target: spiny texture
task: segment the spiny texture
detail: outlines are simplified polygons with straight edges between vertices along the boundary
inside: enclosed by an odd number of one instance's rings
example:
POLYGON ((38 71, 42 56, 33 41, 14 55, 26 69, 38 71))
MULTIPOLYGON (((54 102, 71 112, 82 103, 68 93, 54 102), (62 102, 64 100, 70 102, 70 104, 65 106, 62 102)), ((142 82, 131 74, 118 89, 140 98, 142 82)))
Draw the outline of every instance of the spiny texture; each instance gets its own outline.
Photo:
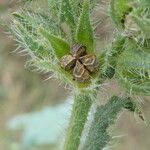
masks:
POLYGON ((119 58, 117 64, 117 76, 121 85, 125 87, 130 94, 145 95, 150 95, 150 54, 143 50, 145 49, 137 45, 132 41, 129 41, 128 44, 125 49, 127 50, 123 52, 119 58))
POLYGON ((116 26, 120 29, 124 28, 124 24, 122 23, 124 23, 124 19, 127 13, 131 11, 131 7, 129 3, 130 1, 134 1, 132 0, 111 0, 110 5, 111 6, 110 13, 111 17, 113 20, 116 26))
MULTIPOLYGON (((117 26, 119 33, 125 40, 125 41, 122 52, 116 60, 115 58, 116 66, 115 70, 117 79, 119 79, 119 83, 123 86, 128 93, 132 95, 134 94, 139 95, 150 95, 150 54, 149 56, 150 50, 150 46, 149 42, 150 36, 150 13, 149 0, 139 1, 134 0, 128 1, 130 0, 111 0, 111 9, 110 14, 114 22, 117 26)), ((112 62, 113 58, 112 60, 108 62, 112 62)), ((113 52, 113 50, 110 51, 113 52)), ((117 55, 119 54, 118 52, 117 55)), ((109 57, 112 58, 114 57, 109 57)))
POLYGON ((111 48, 106 51, 105 56, 104 64, 103 69, 104 75, 105 73, 108 78, 112 78, 114 76, 115 72, 116 64, 117 64, 117 60, 119 56, 124 50, 125 41, 125 37, 123 37, 120 35, 118 35, 114 41, 115 42, 112 42, 111 48))
POLYGON ((69 24, 71 28, 74 28, 75 26, 74 14, 71 6, 69 0, 62 0, 61 5, 61 15, 60 16, 61 22, 65 22, 65 21, 69 24))
POLYGON ((102 150, 111 139, 111 138, 107 130, 116 120, 120 111, 124 108, 126 108, 130 110, 131 111, 135 111, 136 107, 136 105, 132 102, 130 98, 121 98, 114 96, 113 96, 107 104, 102 106, 97 107, 96 112, 94 115, 94 118, 90 128, 89 132, 82 150, 102 150))
MULTIPOLYGON (((72 43, 78 43, 82 44, 87 47, 87 53, 93 53, 95 49, 93 48, 94 38, 92 24, 90 18, 90 3, 88 0, 84 0, 80 8, 82 10, 77 12, 79 13, 73 12, 76 5, 71 5, 71 1, 67 0, 57 0, 59 1, 48 0, 49 9, 52 13, 34 12, 33 10, 26 13, 26 9, 19 12, 13 13, 14 19, 13 17, 12 32, 15 36, 17 40, 23 48, 26 48, 26 52, 30 55, 30 66, 35 67, 39 70, 50 73, 52 72, 56 78, 61 79, 65 84, 69 84, 75 90, 79 91, 79 95, 75 95, 75 101, 73 106, 73 110, 68 131, 66 138, 65 146, 65 150, 76 150, 80 143, 80 139, 84 125, 87 119, 88 113, 92 103, 91 93, 92 93, 96 86, 95 81, 95 76, 93 76, 91 84, 77 85, 77 84, 73 79, 71 72, 67 72, 60 67, 59 63, 60 58, 69 53, 72 43), (69 31, 73 31, 71 34, 63 28, 63 26, 67 27, 69 31), (90 89, 92 89, 92 91, 86 92, 90 89), (44 51, 47 54, 43 55, 44 51), (83 87, 85 90, 82 91, 83 87)), ((79 6, 79 1, 75 3, 79 6)))
MULTIPOLYGON (((19 44, 19 54, 21 52, 29 55, 29 66, 41 71, 48 73, 53 73, 54 77, 58 79, 62 82, 72 87, 73 91, 75 95, 72 115, 70 121, 69 128, 66 137, 65 146, 65 150, 77 150, 79 146, 81 136, 93 99, 94 95, 105 80, 113 77, 118 80, 121 86, 125 89, 128 94, 145 95, 150 95, 150 38, 150 9, 149 0, 111 0, 110 7, 110 15, 114 23, 116 24, 115 41, 111 43, 108 51, 106 50, 102 54, 99 49, 98 58, 100 62, 100 67, 93 75, 92 73, 90 83, 79 84, 73 80, 72 71, 68 72, 61 68, 60 63, 60 59, 65 55, 69 55, 71 46, 75 43, 83 44, 87 49, 87 54, 95 54, 96 50, 95 51, 96 36, 93 30, 91 15, 91 13, 94 7, 98 2, 98 0, 47 0, 48 7, 46 7, 45 13, 42 9, 31 7, 27 7, 17 12, 13 13, 12 25, 11 26, 11 31, 19 44)), ((135 112, 136 107, 135 106, 130 99, 120 99, 117 97, 113 97, 106 105, 97 108, 92 125, 84 147, 85 150, 98 150, 103 148, 109 141, 111 139, 107 131, 108 127, 113 124, 118 114, 123 107, 135 112)), ((32 5, 37 2, 32 0, 32 5)))
POLYGON ((110 15, 117 28, 120 31, 128 36, 130 36, 135 39, 137 40, 144 39, 142 40, 149 39, 150 37, 150 14, 150 1, 148 0, 111 0, 110 7, 110 15))
POLYGON ((79 146, 80 142, 80 138, 86 121, 87 121, 87 117, 92 103, 91 95, 85 92, 80 93, 82 94, 76 95, 75 95, 73 108, 69 127, 68 130, 68 132, 66 138, 64 150, 77 150, 79 146))
MULTIPOLYGON (((94 38, 93 31, 90 18, 90 4, 91 4, 88 0, 84 0, 81 4, 79 14, 74 11, 75 5, 72 5, 72 1, 68 0, 58 0, 56 1, 52 0, 48 0, 48 12, 45 12, 41 9, 35 10, 31 10, 31 8, 24 8, 21 10, 12 14, 13 18, 11 28, 11 33, 15 36, 16 40, 19 44, 18 50, 19 52, 30 56, 28 62, 28 67, 33 68, 42 72, 53 73, 54 77, 60 79, 62 83, 68 84, 71 87, 76 88, 81 87, 79 88, 83 88, 89 87, 89 84, 80 84, 76 83, 73 79, 72 72, 67 73, 60 67, 59 63, 59 59, 65 55, 70 53, 70 48, 74 43, 78 43, 82 44, 87 47, 87 53, 93 53, 95 49, 93 48, 94 38)), ((96 86, 95 83, 94 78, 98 78, 98 76, 94 76, 92 79, 93 83, 92 82, 91 87, 96 86)), ((79 0, 74 4, 79 5, 79 0)), ((32 4, 33 5, 37 1, 33 1, 32 4)))
POLYGON ((94 38, 93 31, 90 20, 90 16, 88 15, 90 15, 89 11, 90 13, 89 8, 90 10, 89 6, 90 7, 88 2, 85 2, 83 6, 83 8, 80 19, 79 24, 77 29, 76 38, 77 42, 81 43, 87 47, 88 52, 93 52, 94 50, 94 38))

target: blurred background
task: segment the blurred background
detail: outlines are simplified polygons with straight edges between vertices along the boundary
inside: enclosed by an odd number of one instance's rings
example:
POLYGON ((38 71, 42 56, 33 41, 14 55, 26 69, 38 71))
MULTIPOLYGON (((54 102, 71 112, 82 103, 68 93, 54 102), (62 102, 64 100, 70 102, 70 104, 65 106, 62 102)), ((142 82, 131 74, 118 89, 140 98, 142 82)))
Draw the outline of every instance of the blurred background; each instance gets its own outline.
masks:
MULTIPOLYGON (((62 149, 62 145, 72 104, 72 99, 67 90, 55 80, 46 80, 49 76, 34 72, 25 67, 26 57, 13 52, 16 48, 16 43, 7 33, 7 28, 4 22, 9 24, 10 13, 20 8, 25 3, 15 0, 0 0, 0 150, 57 150, 62 149)), ((110 144, 113 145, 112 150, 150 150, 150 101, 149 96, 142 105, 145 116, 147 121, 147 125, 138 119, 138 117, 131 113, 124 111, 120 116, 117 122, 117 126, 113 128, 113 137, 114 141, 110 144)), ((100 27, 98 27, 96 32, 101 35, 98 46, 101 47, 106 44, 112 37, 112 32, 107 31, 113 31, 113 27, 103 9, 96 9, 93 17, 101 17, 103 21, 100 27)), ((118 90, 115 84, 111 84, 109 91, 118 90)))

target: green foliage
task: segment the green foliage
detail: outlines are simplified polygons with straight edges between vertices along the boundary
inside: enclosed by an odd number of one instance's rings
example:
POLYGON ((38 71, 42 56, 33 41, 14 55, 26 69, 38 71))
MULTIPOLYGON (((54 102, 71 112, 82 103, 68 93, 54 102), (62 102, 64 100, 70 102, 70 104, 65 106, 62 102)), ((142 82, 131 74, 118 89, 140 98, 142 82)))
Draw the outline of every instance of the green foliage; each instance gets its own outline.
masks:
POLYGON ((12 14, 17 21, 23 25, 23 28, 24 26, 27 30, 31 31, 32 30, 32 26, 28 20, 27 18, 26 20, 26 16, 25 16, 20 13, 15 12, 13 13, 12 14))
POLYGON ((136 94, 149 95, 150 93, 150 54, 142 50, 144 49, 140 47, 133 42, 130 41, 126 46, 125 50, 126 49, 119 58, 117 66, 117 73, 121 84, 127 89, 130 94, 136 94))
POLYGON ((66 22, 71 26, 69 27, 73 28, 75 27, 75 23, 74 14, 71 6, 69 0, 62 0, 61 3, 61 7, 60 18, 61 22, 67 21, 66 22))
POLYGON ((70 51, 70 47, 69 45, 65 40, 52 34, 51 34, 47 31, 43 29, 40 29, 40 32, 43 36, 44 37, 48 40, 46 41, 49 41, 54 50, 54 52, 57 58, 59 59, 63 56, 68 53, 68 55, 70 51))
POLYGON ((82 12, 80 16, 79 23, 77 30, 76 37, 77 42, 81 43, 87 47, 87 51, 90 53, 92 53, 94 50, 94 38, 93 31, 90 20, 90 11, 89 6, 90 8, 88 0, 84 0, 86 1, 84 2, 82 12))
MULTIPOLYGON (((95 50, 95 37, 90 16, 94 7, 98 2, 98 0, 91 1, 89 0, 48 0, 48 10, 47 14, 40 10, 33 11, 26 8, 22 11, 13 13, 13 19, 11 29, 11 31, 20 44, 30 56, 30 66, 36 68, 41 71, 52 73, 54 77, 65 83, 69 84, 73 88, 75 103, 74 101, 73 109, 65 144, 65 150, 77 150, 80 143, 80 139, 94 96, 97 95, 98 90, 105 80, 113 78, 117 79, 122 86, 129 94, 144 95, 149 95, 150 91, 150 37, 149 30, 150 32, 150 15, 149 0, 130 0, 111 0, 110 5, 110 15, 116 26, 115 40, 106 48, 107 50, 98 54, 98 58, 100 61, 100 67, 95 74, 91 74, 91 82, 89 83, 78 84, 73 79, 73 71, 68 72, 62 69, 59 64, 60 57, 70 53, 70 49, 73 43, 80 43, 87 47, 87 53, 91 53, 94 54, 95 50)), ((133 104, 130 98, 122 99, 115 96, 105 105, 97 108, 91 128, 88 135, 87 140, 84 146, 84 150, 97 150, 104 147, 109 141, 111 139, 107 131, 108 127, 114 123, 119 112, 124 108, 126 108, 132 111, 136 112, 136 105, 133 104)))
POLYGON ((149 2, 147 1, 148 3, 147 3, 148 5, 146 6, 146 0, 144 4, 142 1, 135 2, 136 5, 134 6, 133 4, 133 10, 131 14, 128 16, 130 16, 129 20, 127 17, 126 22, 128 28, 126 29, 130 31, 130 27, 133 28, 133 29, 138 31, 136 35, 139 39, 141 38, 145 40, 145 39, 149 39, 150 37, 150 11, 149 2))
POLYGON ((115 72, 116 65, 117 61, 117 59, 119 56, 124 50, 125 41, 125 37, 123 37, 120 35, 118 35, 112 44, 110 49, 107 50, 105 56, 104 67, 102 68, 104 68, 103 72, 105 73, 108 78, 112 78, 114 76, 115 72))
POLYGON ((48 5, 49 11, 53 16, 59 17, 58 13, 60 9, 60 6, 61 0, 54 0, 56 1, 52 0, 46 0, 48 1, 48 5))
POLYGON ((12 13, 13 17, 14 17, 15 21, 23 25, 28 31, 33 32, 34 32, 35 35, 37 31, 37 29, 40 25, 41 26, 48 30, 52 30, 50 31, 54 34, 58 34, 59 32, 59 28, 57 24, 57 20, 56 20, 50 16, 45 13, 46 12, 40 11, 40 10, 36 12, 28 10, 24 9, 26 10, 21 10, 17 12, 12 13))
POLYGON ((144 35, 144 39, 145 38, 149 39, 150 37, 150 20, 146 19, 143 19, 139 17, 135 16, 132 17, 135 22, 139 28, 140 28, 142 33, 144 35))
MULTIPOLYGON (((39 58, 45 57, 49 57, 49 55, 52 55, 52 49, 44 43, 42 38, 40 38, 40 37, 37 30, 40 24, 41 28, 42 26, 47 29, 51 29, 55 24, 55 23, 52 19, 48 19, 48 18, 44 13, 38 12, 40 13, 29 12, 25 13, 24 11, 19 11, 21 12, 17 12, 13 13, 13 17, 14 17, 13 23, 11 27, 11 31, 17 40, 20 44, 20 47, 22 47, 26 49, 25 52, 26 52, 32 57, 41 57, 39 58)), ((58 33, 58 28, 57 30, 56 26, 50 31, 53 33, 58 33)))
POLYGON ((31 56, 34 57, 34 56, 43 57, 43 56, 46 57, 49 55, 48 49, 43 45, 42 45, 37 41, 40 39, 36 39, 38 38, 34 35, 29 33, 29 31, 27 31, 21 24, 17 24, 16 22, 15 26, 13 26, 12 30, 13 34, 14 34, 21 45, 21 47, 23 47, 27 49, 22 52, 25 52, 31 56))
MULTIPOLYGON (((75 26, 75 20, 74 16, 75 14, 69 1, 62 0, 60 6, 58 5, 58 1, 49 0, 48 2, 49 6, 49 10, 53 12, 52 14, 47 14, 39 10, 34 12, 33 10, 28 10, 26 7, 23 11, 13 13, 14 19, 13 18, 12 31, 20 45, 20 47, 26 48, 26 52, 31 56, 31 62, 32 66, 37 67, 37 70, 41 69, 42 71, 46 69, 41 67, 34 64, 35 60, 40 62, 35 64, 41 64, 41 62, 45 62, 49 61, 50 72, 53 72, 60 79, 67 83, 67 78, 73 82, 68 82, 72 86, 74 82, 71 76, 71 72, 69 73, 64 72, 59 66, 58 62, 61 57, 65 55, 70 53, 71 44, 77 42, 81 43, 87 47, 87 51, 90 53, 94 51, 93 42, 94 44, 93 33, 89 16, 90 15, 89 2, 87 1, 84 2, 83 10, 81 14, 80 22, 79 26, 75 26), (65 33, 61 25, 63 22, 67 23, 71 28, 72 33, 70 34, 65 33), (73 36, 75 28, 77 28, 76 32, 79 37, 77 41, 74 41, 75 34, 73 36), (60 21, 56 16, 60 15, 60 21), (69 43, 65 41, 72 41, 72 43, 69 43), (57 69, 53 69, 55 65, 57 69), (81 34, 81 31, 84 27, 84 29, 81 34), (60 13, 58 10, 59 7, 60 13), (83 34, 84 31, 84 36, 83 34)), ((82 85, 83 84, 77 85, 75 82, 74 86, 82 88, 89 86, 88 84, 82 85)))
POLYGON ((70 5, 71 3, 74 13, 74 18, 75 16, 77 20, 82 10, 82 8, 83 0, 75 0, 77 1, 73 0, 70 0, 70 5))
MULTIPOLYGON (((77 20, 78 18, 79 17, 82 10, 83 2, 86 0, 70 0, 70 3, 73 9, 74 15, 74 16, 77 20)), ((98 0, 88 0, 90 3, 91 8, 93 8, 98 5, 100 1, 98 0)))
MULTIPOLYGON (((149 65, 150 67, 150 58, 149 53, 150 45, 149 47, 150 27, 150 9, 148 4, 148 6, 144 5, 149 3, 150 2, 146 0, 144 1, 133 1, 123 0, 118 1, 112 0, 111 3, 111 14, 112 18, 116 24, 122 23, 122 24, 124 28, 121 32, 125 33, 128 37, 125 37, 126 40, 124 48, 124 52, 118 57, 117 66, 117 76, 121 84, 130 94, 145 95, 149 95, 150 91, 150 73, 149 75, 150 70, 149 65), (117 16, 118 14, 122 16, 123 17, 124 15, 124 21, 122 22, 121 21, 122 18, 120 16, 120 21, 117 16), (127 8, 132 8, 128 13, 126 12, 127 8), (119 5, 122 3, 124 5, 119 5), (130 37, 130 39, 127 38, 130 37), (121 2, 120 4, 118 3, 121 2), (116 10, 114 9, 117 8, 116 10)), ((112 58, 114 57, 109 57, 112 58)))
POLYGON ((59 79, 63 84, 65 80, 65 84, 67 84, 73 87, 77 87, 79 85, 75 85, 77 84, 74 82, 73 82, 71 74, 65 71, 61 68, 60 67, 57 62, 56 63, 54 59, 53 63, 50 64, 50 62, 53 60, 49 59, 43 59, 45 60, 39 59, 33 59, 31 62, 30 66, 34 68, 36 68, 37 71, 40 71, 48 73, 54 73, 51 76, 58 79, 59 79))
POLYGON ((138 0, 141 6, 142 6, 146 8, 150 8, 150 1, 148 0, 138 0))
POLYGON ((112 19, 116 25, 118 29, 122 29, 122 31, 130 35, 128 36, 134 36, 134 38, 139 39, 143 38, 144 39, 148 39, 150 36, 150 19, 149 15, 150 13, 149 0, 143 0, 145 1, 138 0, 140 1, 133 0, 129 1, 131 0, 111 0, 110 15, 112 19))
POLYGON ((125 15, 129 13, 131 10, 131 5, 130 7, 129 2, 131 2, 134 0, 129 1, 131 0, 111 0, 110 7, 110 14, 115 24, 118 28, 122 28, 124 27, 124 23, 125 15))
POLYGON ((111 139, 111 138, 107 130, 113 124, 114 124, 120 112, 123 108, 125 108, 129 109, 129 110, 134 112, 136 107, 136 105, 132 102, 130 98, 121 98, 114 96, 104 105, 96 107, 96 111, 94 115, 94 118, 90 126, 90 129, 87 137, 83 147, 83 150, 101 150, 108 144, 111 139))

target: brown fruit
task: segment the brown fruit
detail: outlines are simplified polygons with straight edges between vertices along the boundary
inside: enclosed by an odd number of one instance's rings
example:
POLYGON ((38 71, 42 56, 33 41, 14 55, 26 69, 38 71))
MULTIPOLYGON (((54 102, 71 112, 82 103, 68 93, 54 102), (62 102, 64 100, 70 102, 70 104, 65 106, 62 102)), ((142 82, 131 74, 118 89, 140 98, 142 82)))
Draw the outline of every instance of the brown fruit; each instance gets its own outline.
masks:
POLYGON ((63 69, 68 70, 70 70, 74 68, 76 61, 76 59, 71 55, 67 55, 63 56, 60 60, 60 65, 63 69))
POLYGON ((79 60, 81 61, 81 62, 85 67, 87 69, 91 72, 95 72, 99 67, 99 63, 96 57, 96 55, 92 54, 88 54, 90 55, 86 55, 82 57, 81 56, 79 60))
POLYGON ((76 66, 74 68, 73 73, 74 79, 78 82, 82 82, 80 83, 85 82, 86 82, 90 80, 90 75, 88 70, 86 70, 84 66, 77 60, 76 62, 76 66))
POLYGON ((70 50, 71 55, 77 59, 82 56, 86 54, 86 47, 81 44, 74 44, 71 49, 71 52, 70 50))

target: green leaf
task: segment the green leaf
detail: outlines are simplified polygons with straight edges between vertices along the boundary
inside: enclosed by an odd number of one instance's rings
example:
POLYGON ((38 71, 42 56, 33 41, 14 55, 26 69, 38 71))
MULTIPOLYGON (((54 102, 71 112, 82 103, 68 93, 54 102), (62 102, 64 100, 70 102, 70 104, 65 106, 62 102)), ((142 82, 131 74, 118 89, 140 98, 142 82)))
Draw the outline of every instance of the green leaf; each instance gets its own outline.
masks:
POLYGON ((124 20, 126 15, 131 11, 132 11, 132 8, 129 4, 129 2, 131 2, 134 0, 111 0, 110 5, 110 15, 116 26, 120 29, 124 28, 124 20))
POLYGON ((80 13, 82 9, 83 0, 70 0, 70 3, 72 7, 76 18, 78 18, 80 15, 80 13))
POLYGON ((21 24, 23 24, 21 25, 25 27, 23 28, 25 28, 29 31, 31 31, 33 27, 31 26, 33 26, 29 19, 27 18, 28 17, 23 14, 18 12, 15 12, 11 14, 13 15, 13 16, 15 20, 16 20, 21 24))
POLYGON ((23 17, 20 13, 16 12, 13 12, 12 14, 16 19, 20 20, 24 20, 25 19, 24 16, 23 17))
POLYGON ((75 23, 74 14, 71 6, 69 0, 63 0, 61 1, 61 5, 60 20, 62 22, 67 22, 71 27, 72 29, 75 25, 75 23))
POLYGON ((118 35, 112 44, 111 48, 106 51, 105 60, 104 69, 105 69, 104 71, 107 77, 111 78, 113 77, 115 73, 115 69, 118 56, 124 51, 125 37, 123 37, 120 35, 118 35))
POLYGON ((50 15, 51 14, 56 17, 57 16, 58 18, 60 7, 60 0, 48 0, 48 7, 50 11, 50 15))
POLYGON ((90 20, 90 14, 89 1, 87 0, 85 0, 83 5, 82 12, 80 16, 79 23, 76 33, 76 41, 86 46, 87 48, 88 53, 92 53, 94 50, 94 36, 93 31, 90 20))
POLYGON ((130 98, 120 98, 116 96, 113 96, 105 105, 99 106, 96 109, 93 120, 90 126, 90 129, 87 136, 86 140, 82 149, 83 150, 102 150, 108 143, 111 139, 111 138, 107 130, 116 120, 119 114, 123 108, 129 109, 131 111, 135 112, 137 108, 136 107, 136 106, 132 101, 130 98))
POLYGON ((66 85, 66 83, 71 86, 75 86, 75 85, 72 79, 72 75, 68 72, 67 72, 59 66, 59 65, 56 61, 51 58, 47 59, 43 59, 45 60, 39 59, 35 59, 31 61, 33 67, 38 68, 36 69, 44 72, 53 73, 53 76, 61 81, 61 83, 65 83, 66 85))
MULTIPOLYGON (((58 28, 57 27, 52 20, 49 20, 48 16, 47 16, 41 11, 38 12, 38 13, 26 11, 26 13, 23 9, 22 11, 12 13, 13 17, 13 23, 11 26, 11 31, 22 48, 26 49, 26 53, 30 55, 30 56, 45 57, 50 57, 48 56, 53 55, 52 52, 52 48, 49 47, 48 48, 46 43, 43 43, 43 41, 37 32, 39 25, 43 27, 48 30, 50 28, 52 33, 56 33, 58 32, 56 28, 58 28)), ((25 52, 25 50, 21 51, 24 52, 25 52)))
POLYGON ((13 16, 15 21, 19 22, 24 28, 33 34, 37 35, 36 34, 38 33, 36 33, 39 26, 43 27, 43 28, 51 31, 51 33, 56 34, 60 33, 59 32, 58 22, 54 20, 51 16, 47 16, 47 14, 42 11, 34 12, 26 10, 27 11, 23 10, 21 11, 12 13, 13 16))
POLYGON ((138 0, 140 4, 139 6, 141 7, 141 6, 146 8, 150 8, 150 1, 148 0, 138 0))
POLYGON ((150 95, 150 54, 142 50, 144 49, 136 45, 130 45, 134 43, 128 42, 128 47, 126 47, 126 49, 120 56, 117 63, 117 69, 116 67, 117 76, 121 85, 131 94, 142 95, 150 95))
POLYGON ((143 34, 148 40, 150 37, 150 20, 146 19, 148 20, 141 18, 140 18, 136 16, 132 16, 134 21, 136 22, 136 23, 143 33, 143 34))
MULTIPOLYGON (((70 0, 71 5, 75 14, 76 15, 74 16, 78 18, 80 15, 82 8, 82 7, 84 0, 70 0)), ((98 0, 88 0, 90 1, 90 5, 92 9, 93 8, 99 4, 101 2, 98 0)))
POLYGON ((70 47, 68 43, 63 39, 50 33, 42 28, 40 28, 40 32, 45 38, 46 39, 50 42, 51 45, 54 50, 54 52, 57 58, 59 59, 63 56, 67 54, 69 54, 70 50, 70 47))
POLYGON ((20 47, 25 48, 19 52, 25 53, 23 52, 25 52, 31 56, 32 57, 33 55, 41 58, 42 57, 48 57, 51 53, 50 49, 48 50, 46 46, 41 43, 39 39, 38 40, 36 36, 31 34, 25 27, 24 29, 24 26, 18 22, 17 21, 15 25, 16 26, 12 25, 11 30, 12 33, 17 40, 17 42, 19 42, 20 47))

